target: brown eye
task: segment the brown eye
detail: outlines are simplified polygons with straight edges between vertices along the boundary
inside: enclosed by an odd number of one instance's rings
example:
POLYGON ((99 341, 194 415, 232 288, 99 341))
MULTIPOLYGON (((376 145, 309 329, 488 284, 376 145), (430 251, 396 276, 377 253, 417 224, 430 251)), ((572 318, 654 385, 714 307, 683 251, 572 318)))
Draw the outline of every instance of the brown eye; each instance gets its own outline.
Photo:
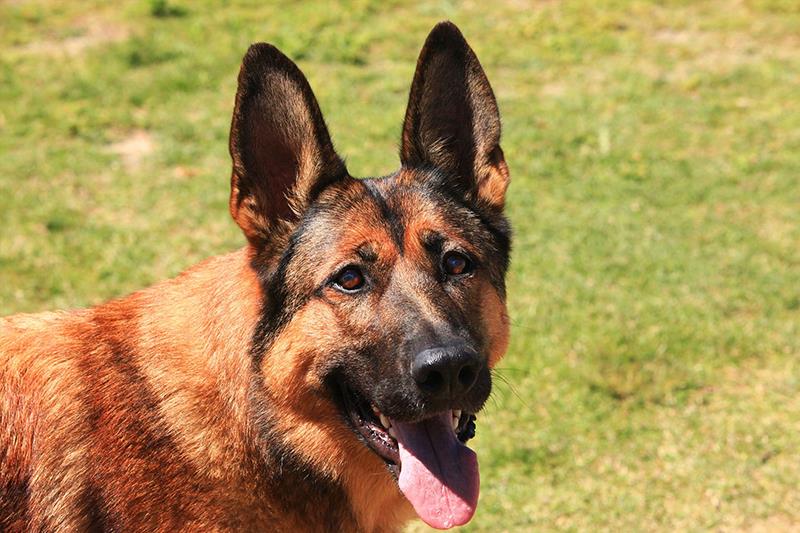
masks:
POLYGON ((448 252, 443 259, 443 268, 445 273, 449 276, 457 276, 465 274, 469 272, 472 266, 471 262, 465 255, 458 252, 448 252))
POLYGON ((364 284, 364 277, 360 269, 354 266, 350 266, 343 269, 336 278, 334 283, 340 288, 346 291, 358 291, 364 284))

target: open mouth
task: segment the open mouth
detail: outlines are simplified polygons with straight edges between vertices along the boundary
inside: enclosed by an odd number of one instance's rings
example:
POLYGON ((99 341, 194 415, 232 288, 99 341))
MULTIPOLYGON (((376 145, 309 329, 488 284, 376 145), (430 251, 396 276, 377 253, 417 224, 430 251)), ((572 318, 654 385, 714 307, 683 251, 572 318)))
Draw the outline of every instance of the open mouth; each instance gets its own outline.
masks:
POLYGON ((351 425, 371 449, 386 462, 388 468, 396 478, 400 489, 416 510, 418 515, 430 526, 443 529, 465 524, 471 519, 477 504, 479 485, 477 458, 474 452, 464 444, 475 435, 475 415, 457 410, 450 410, 435 414, 417 422, 406 422, 392 419, 351 389, 341 385, 342 403, 351 425))
MULTIPOLYGON (((400 459, 397 438, 397 424, 384 414, 375 406, 369 403, 365 399, 346 387, 342 386, 342 396, 345 408, 351 423, 374 452, 384 459, 393 475, 398 476, 400 459)), ((476 424, 476 415, 458 410, 449 410, 450 422, 453 432, 460 442, 465 443, 475 436, 476 424)))

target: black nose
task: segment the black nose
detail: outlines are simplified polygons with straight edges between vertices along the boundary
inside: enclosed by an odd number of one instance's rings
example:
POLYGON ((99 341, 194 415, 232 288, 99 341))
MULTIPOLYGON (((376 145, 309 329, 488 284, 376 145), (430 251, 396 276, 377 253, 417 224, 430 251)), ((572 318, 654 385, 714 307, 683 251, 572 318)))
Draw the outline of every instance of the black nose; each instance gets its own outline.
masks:
POLYGON ((453 399, 461 397, 470 390, 475 383, 483 364, 480 357, 474 350, 463 347, 449 347, 428 349, 419 353, 415 358, 412 367, 412 375, 421 390, 432 398, 442 399, 449 398, 453 399))

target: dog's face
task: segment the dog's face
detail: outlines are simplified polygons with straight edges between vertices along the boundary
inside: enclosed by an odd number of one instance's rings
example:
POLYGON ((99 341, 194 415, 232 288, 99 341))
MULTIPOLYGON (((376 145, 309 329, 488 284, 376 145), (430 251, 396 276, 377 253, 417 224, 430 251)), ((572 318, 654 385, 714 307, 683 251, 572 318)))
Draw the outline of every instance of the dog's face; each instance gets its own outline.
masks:
POLYGON ((475 434, 475 416, 491 393, 491 369, 506 351, 508 334, 504 280, 508 264, 510 232, 502 211, 509 176, 499 144, 500 126, 496 102, 479 62, 455 26, 445 23, 434 28, 421 53, 412 87, 402 135, 400 170, 387 177, 361 180, 350 177, 334 151, 317 104, 303 75, 292 62, 270 45, 253 45, 242 63, 231 137, 231 151, 234 161, 230 208, 256 252, 254 263, 265 288, 265 307, 253 349, 254 366, 275 401, 300 414, 293 423, 325 426, 325 439, 342 440, 369 451, 373 460, 383 462, 419 515, 432 526, 447 527, 467 522, 474 511, 478 488, 476 456, 463 443, 475 434))

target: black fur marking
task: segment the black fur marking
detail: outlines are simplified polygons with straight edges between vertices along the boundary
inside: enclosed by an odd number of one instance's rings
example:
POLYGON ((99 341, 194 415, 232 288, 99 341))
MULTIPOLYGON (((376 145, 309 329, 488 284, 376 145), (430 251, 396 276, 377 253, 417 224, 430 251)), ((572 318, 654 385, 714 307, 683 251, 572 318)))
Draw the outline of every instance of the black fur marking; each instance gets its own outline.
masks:
POLYGON ((293 234, 286 249, 281 256, 277 266, 272 273, 269 273, 261 258, 255 257, 252 266, 258 274, 265 296, 260 317, 255 329, 251 346, 251 357, 254 372, 259 373, 262 361, 276 335, 283 327, 292 313, 288 307, 289 299, 286 289, 286 277, 289 264, 298 245, 303 226, 293 234))
MULTIPOLYGON (((207 489, 203 487, 202 478, 194 466, 184 459, 181 450, 161 413, 159 400, 145 376, 135 364, 134 351, 120 330, 118 322, 133 319, 133 314, 112 316, 96 315, 94 321, 100 330, 109 332, 102 341, 110 352, 110 369, 119 374, 108 376, 108 385, 119 387, 116 400, 124 403, 132 416, 118 420, 103 411, 95 423, 105 431, 113 431, 113 439, 105 443, 109 446, 125 446, 142 459, 137 467, 146 482, 139 486, 139 496, 143 499, 160 497, 165 487, 152 481, 161 477, 170 481, 176 477, 193 483, 192 489, 185 498, 179 494, 172 502, 167 514, 160 515, 161 520, 168 515, 170 528, 176 528, 193 519, 192 515, 196 499, 205 497, 207 489), (165 465, 163 457, 176 458, 165 465)), ((125 517, 117 513, 120 502, 104 502, 98 493, 95 497, 95 517, 105 521, 104 531, 122 530, 152 522, 156 517, 138 512, 134 515, 125 517)), ((120 474, 97 470, 94 476, 108 476, 120 474)), ((112 450, 102 450, 106 453, 112 450)))
POLYGON ((404 235, 405 231, 404 222, 399 211, 391 209, 386 200, 372 181, 368 180, 364 180, 367 190, 378 207, 383 219, 391 234, 401 256, 404 251, 404 235))
POLYGON ((0 488, 0 531, 5 532, 20 532, 28 531, 28 511, 30 496, 30 476, 26 475, 21 477, 7 479, 5 483, 0 488))
POLYGON ((107 339, 106 342, 112 354, 111 362, 119 373, 125 377, 123 382, 128 390, 123 391, 128 394, 119 401, 125 401, 130 409, 138 411, 141 416, 131 417, 125 429, 139 446, 144 450, 169 447, 174 449, 176 455, 178 455, 176 446, 171 437, 166 423, 160 413, 158 401, 145 378, 132 362, 132 351, 120 341, 116 339, 107 339))
POLYGON ((273 493, 286 510, 296 512, 300 517, 315 516, 325 517, 324 522, 330 524, 332 529, 335 524, 355 523, 347 494, 339 483, 320 474, 318 470, 304 462, 296 453, 283 445, 277 444, 277 434, 269 440, 273 443, 270 450, 274 468, 269 469, 272 474, 268 481, 272 487, 273 493))
POLYGON ((369 243, 365 243, 365 244, 359 247, 356 252, 359 257, 364 261, 368 263, 373 263, 378 260, 378 255, 374 249, 369 243))
POLYGON ((84 495, 83 499, 86 503, 86 513, 87 521, 86 525, 88 533, 112 533, 117 530, 112 524, 109 518, 108 509, 104 498, 99 488, 95 486, 89 486, 84 491, 84 495))

